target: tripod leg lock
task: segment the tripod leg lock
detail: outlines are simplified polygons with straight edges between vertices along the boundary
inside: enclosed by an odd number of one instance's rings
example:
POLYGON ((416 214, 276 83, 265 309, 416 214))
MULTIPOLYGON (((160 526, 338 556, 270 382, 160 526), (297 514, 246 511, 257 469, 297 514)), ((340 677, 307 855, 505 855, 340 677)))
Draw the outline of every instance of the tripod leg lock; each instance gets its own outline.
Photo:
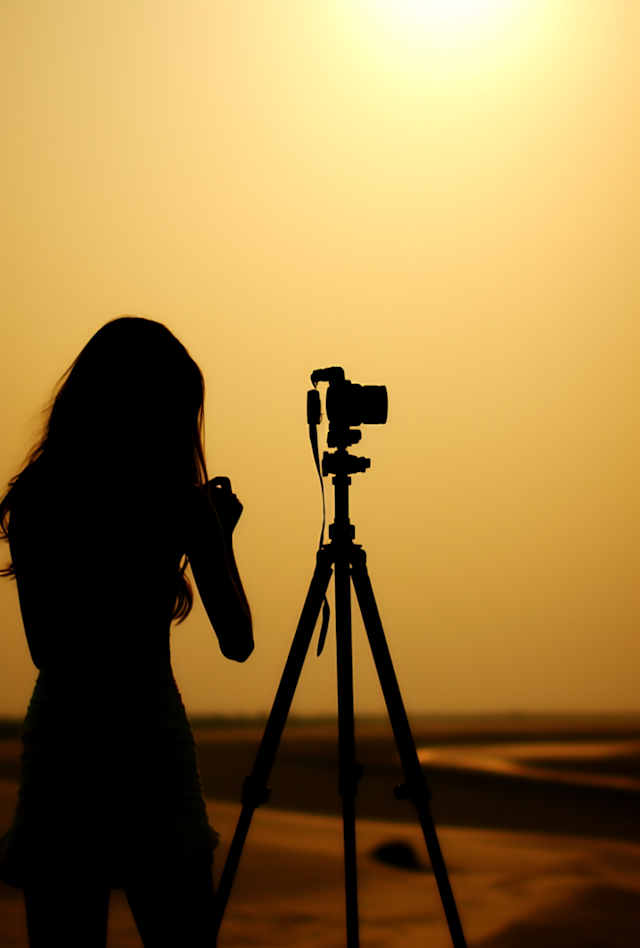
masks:
POLYGON ((408 781, 395 787, 393 792, 396 799, 399 800, 410 799, 416 807, 421 803, 428 802, 432 798, 425 779, 414 781, 408 781))
POLYGON ((271 791, 269 787, 257 784, 252 776, 247 776, 244 781, 241 801, 243 805, 249 805, 256 808, 269 801, 271 791))

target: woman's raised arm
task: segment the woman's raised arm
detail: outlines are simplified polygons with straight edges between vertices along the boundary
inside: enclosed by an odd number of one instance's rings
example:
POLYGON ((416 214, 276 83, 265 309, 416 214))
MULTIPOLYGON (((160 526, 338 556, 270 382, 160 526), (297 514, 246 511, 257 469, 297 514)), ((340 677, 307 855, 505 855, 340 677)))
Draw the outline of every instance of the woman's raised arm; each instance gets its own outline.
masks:
POLYGON ((231 490, 228 478, 216 478, 204 488, 194 485, 189 487, 187 507, 187 552, 195 581, 209 619, 218 638, 223 656, 243 663, 254 649, 251 613, 236 565, 232 543, 232 533, 242 511, 242 506, 231 490))

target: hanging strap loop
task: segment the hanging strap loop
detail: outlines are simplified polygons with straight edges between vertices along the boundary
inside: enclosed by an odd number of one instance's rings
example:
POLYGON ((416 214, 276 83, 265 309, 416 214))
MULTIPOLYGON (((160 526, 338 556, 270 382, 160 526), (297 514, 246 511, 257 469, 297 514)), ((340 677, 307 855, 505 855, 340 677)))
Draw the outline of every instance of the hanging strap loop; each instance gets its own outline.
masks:
MULTIPOLYGON (((326 508, 323 478, 320 465, 318 444, 317 427, 322 419, 320 394, 315 388, 307 392, 307 420, 309 428, 309 434, 315 465, 317 470, 321 488, 323 517, 319 545, 319 550, 323 549, 326 520, 326 508)), ((330 617, 330 607, 325 594, 322 610, 322 621, 316 654, 320 656, 324 648, 330 617)))

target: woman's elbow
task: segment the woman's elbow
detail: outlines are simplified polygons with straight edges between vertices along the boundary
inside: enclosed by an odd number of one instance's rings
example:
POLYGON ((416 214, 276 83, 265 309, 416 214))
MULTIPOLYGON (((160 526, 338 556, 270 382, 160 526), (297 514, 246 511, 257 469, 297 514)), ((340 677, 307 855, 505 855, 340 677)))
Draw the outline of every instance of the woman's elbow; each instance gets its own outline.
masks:
POLYGON ((253 652, 255 646, 251 625, 249 628, 241 633, 236 629, 228 635, 219 637, 221 651, 225 658, 241 663, 245 662, 253 652))
POLYGON ((225 658, 241 663, 245 662, 254 650, 254 643, 252 639, 250 643, 241 643, 235 642, 221 645, 221 651, 225 658))

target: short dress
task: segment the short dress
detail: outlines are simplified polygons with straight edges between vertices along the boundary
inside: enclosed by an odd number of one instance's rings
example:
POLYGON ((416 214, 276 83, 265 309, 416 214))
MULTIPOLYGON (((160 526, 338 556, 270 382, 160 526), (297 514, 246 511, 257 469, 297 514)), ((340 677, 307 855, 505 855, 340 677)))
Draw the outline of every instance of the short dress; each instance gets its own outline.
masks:
MULTIPOLYGON (((54 551, 36 535, 33 540, 43 550, 52 579, 48 597, 54 615, 70 615, 70 626, 52 625, 48 656, 38 677, 24 723, 19 798, 13 824, 0 841, 0 879, 21 889, 54 877, 72 882, 81 878, 117 889, 137 880, 212 864, 218 834, 209 826, 191 727, 171 669, 169 641, 173 595, 171 584, 178 560, 172 555, 173 569, 167 572, 161 537, 147 534, 143 550, 130 570, 115 543, 101 547, 102 564, 69 548, 64 557, 76 556, 75 587, 56 573, 54 551), (84 616, 95 619, 83 627, 84 616)), ((21 602, 25 599, 18 557, 14 556, 21 602)), ((131 547, 137 537, 130 536, 124 547, 131 547)))
POLYGON ((21 783, 14 823, 0 842, 0 878, 9 885, 21 888, 61 875, 68 880, 91 878, 111 888, 124 887, 136 880, 211 865, 218 835, 209 824, 197 764, 194 738, 178 688, 173 681, 135 692, 119 689, 117 701, 100 689, 92 694, 45 670, 39 674, 24 723, 21 783))

